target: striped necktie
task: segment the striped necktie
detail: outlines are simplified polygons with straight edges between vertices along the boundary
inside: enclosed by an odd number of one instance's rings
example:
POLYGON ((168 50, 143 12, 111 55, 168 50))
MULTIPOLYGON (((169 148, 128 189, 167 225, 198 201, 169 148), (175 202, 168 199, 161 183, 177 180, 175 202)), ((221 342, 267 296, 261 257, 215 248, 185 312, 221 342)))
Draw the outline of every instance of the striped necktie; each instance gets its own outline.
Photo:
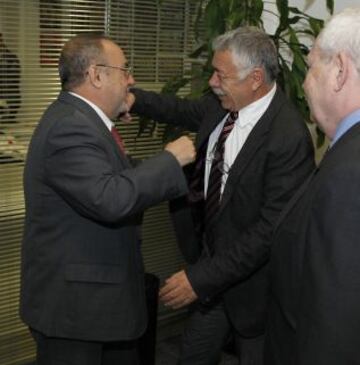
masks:
POLYGON ((234 126, 236 120, 238 116, 238 112, 231 112, 228 116, 225 122, 215 147, 215 151, 210 170, 206 200, 205 201, 205 226, 207 229, 211 225, 220 205, 221 193, 222 178, 224 169, 224 159, 225 143, 227 138, 231 132, 234 126))

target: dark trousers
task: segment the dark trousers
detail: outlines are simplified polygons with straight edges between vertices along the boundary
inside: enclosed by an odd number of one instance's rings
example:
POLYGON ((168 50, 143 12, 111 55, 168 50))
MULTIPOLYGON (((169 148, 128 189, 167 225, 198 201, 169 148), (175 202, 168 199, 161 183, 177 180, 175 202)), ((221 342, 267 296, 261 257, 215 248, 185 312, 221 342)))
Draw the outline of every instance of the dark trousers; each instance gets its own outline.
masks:
POLYGON ((193 308, 186 324, 183 336, 178 365, 217 365, 221 359, 222 350, 229 337, 233 335, 236 354, 239 361, 239 365, 263 365, 263 349, 264 335, 252 338, 244 338, 237 333, 232 326, 226 313, 223 303, 220 302, 206 309, 198 305, 193 308))
POLYGON ((36 364, 39 365, 139 365, 137 345, 136 341, 127 341, 103 343, 59 338, 48 337, 37 331, 30 330, 35 340, 37 348, 37 353, 36 364))

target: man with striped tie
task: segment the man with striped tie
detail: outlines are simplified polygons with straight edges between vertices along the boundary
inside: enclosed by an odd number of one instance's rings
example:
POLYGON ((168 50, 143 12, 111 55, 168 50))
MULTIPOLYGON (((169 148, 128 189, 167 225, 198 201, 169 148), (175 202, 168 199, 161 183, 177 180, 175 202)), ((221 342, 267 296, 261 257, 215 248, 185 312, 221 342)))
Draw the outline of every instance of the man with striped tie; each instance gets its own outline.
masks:
POLYGON ((187 199, 174 202, 173 209, 175 228, 180 246, 189 264, 187 268, 168 278, 159 295, 166 305, 177 308, 190 304, 190 314, 184 332, 179 365, 205 365, 216 364, 220 361, 222 347, 232 334, 240 365, 262 365, 263 336, 266 322, 269 286, 268 267, 271 234, 281 210, 314 167, 313 148, 309 133, 304 122, 276 84, 278 68, 276 47, 265 33, 254 27, 243 27, 221 35, 213 43, 214 54, 212 62, 214 70, 209 82, 212 91, 199 100, 191 101, 135 89, 133 93, 135 100, 132 111, 160 121, 181 125, 198 132, 196 137, 197 155, 189 181, 190 193, 187 199))

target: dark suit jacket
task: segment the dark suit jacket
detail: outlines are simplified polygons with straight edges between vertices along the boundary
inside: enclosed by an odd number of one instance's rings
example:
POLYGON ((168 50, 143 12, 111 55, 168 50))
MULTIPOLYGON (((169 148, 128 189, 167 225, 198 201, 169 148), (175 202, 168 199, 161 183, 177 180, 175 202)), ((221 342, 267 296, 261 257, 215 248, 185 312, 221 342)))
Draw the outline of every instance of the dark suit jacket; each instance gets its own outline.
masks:
POLYGON ((278 365, 354 365, 360 363, 360 182, 360 124, 357 124, 344 134, 326 154, 317 171, 301 189, 285 209, 275 233, 271 258, 272 296, 269 319, 269 331, 266 343, 267 352, 265 364, 278 365))
MULTIPOLYGON (((236 329, 244 336, 253 336, 263 333, 269 294, 268 277, 268 262, 270 250, 270 238, 276 221, 281 210, 314 167, 312 142, 308 130, 299 115, 286 99, 282 92, 278 89, 268 109, 255 126, 237 157, 229 173, 215 224, 207 234, 205 245, 213 246, 214 252, 212 258, 203 250, 197 262, 186 269, 190 283, 202 302, 209 303, 217 295, 222 294, 229 317, 236 329)), ((134 111, 165 122, 182 124, 191 130, 198 130, 196 141, 198 147, 203 146, 212 131, 227 113, 212 93, 197 101, 180 100, 169 96, 160 96, 152 93, 135 90, 136 100, 134 111)), ((198 227, 204 212, 194 207, 192 221, 187 214, 189 210, 176 211, 176 215, 181 221, 177 223, 178 231, 182 231, 180 246, 190 245, 199 247, 203 233, 198 227), (195 228, 195 234, 190 230, 195 228)), ((188 255, 188 261, 195 262, 196 250, 183 249, 188 255)))
POLYGON ((127 340, 139 337, 146 327, 146 318, 143 277, 144 272, 140 249, 139 222, 144 209, 163 200, 176 197, 187 192, 186 181, 180 166, 172 154, 163 152, 132 169, 127 157, 123 155, 103 122, 92 108, 82 100, 67 93, 61 93, 58 99, 48 108, 35 131, 29 148, 24 175, 26 211, 24 236, 22 250, 21 297, 20 309, 22 320, 31 327, 49 336, 99 341, 127 340))

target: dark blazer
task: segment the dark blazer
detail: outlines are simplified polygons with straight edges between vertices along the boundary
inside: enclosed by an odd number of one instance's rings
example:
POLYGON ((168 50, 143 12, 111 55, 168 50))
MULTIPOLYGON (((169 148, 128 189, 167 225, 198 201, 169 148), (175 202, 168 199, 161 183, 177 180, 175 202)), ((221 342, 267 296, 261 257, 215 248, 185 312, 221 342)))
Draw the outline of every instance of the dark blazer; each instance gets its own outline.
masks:
POLYGON ((360 181, 360 124, 357 124, 344 134, 326 154, 317 171, 299 191, 283 212, 274 236, 273 250, 271 257, 272 298, 270 307, 269 328, 266 344, 266 365, 354 365, 360 363, 360 181))
POLYGON ((167 199, 176 197, 187 192, 186 180, 180 166, 172 154, 165 151, 133 168, 124 154, 120 150, 104 123, 89 105, 71 94, 62 92, 57 100, 47 109, 33 135, 29 149, 24 174, 26 213, 22 253, 20 310, 23 321, 31 327, 49 336, 99 341, 109 341, 133 339, 139 337, 146 327, 146 317, 144 291, 144 271, 140 248, 139 226, 143 209, 167 199))
MULTIPOLYGON (((199 228, 203 215, 201 208, 202 204, 197 203, 191 206, 192 219, 188 216, 189 210, 176 210, 176 217, 181 220, 176 225, 182 233, 179 237, 181 246, 191 245, 198 248, 201 241, 204 246, 211 246, 214 252, 211 258, 203 248, 200 259, 195 257, 198 249, 183 249, 188 255, 188 262, 193 263, 186 270, 190 283, 202 302, 209 303, 219 294, 223 295, 227 312, 232 323, 242 336, 253 336, 263 333, 267 309, 269 288, 268 283, 268 262, 270 250, 270 238, 276 221, 281 210, 314 167, 312 142, 308 130, 299 115, 286 99, 279 87, 268 109, 254 127, 230 170, 217 216, 216 222, 206 234, 207 239, 203 240, 204 232, 199 228)), ((135 89, 136 100, 134 111, 164 122, 181 124, 192 130, 198 130, 196 144, 200 150, 204 149, 210 134, 227 113, 213 94, 207 95, 198 101, 188 101, 135 89)))

